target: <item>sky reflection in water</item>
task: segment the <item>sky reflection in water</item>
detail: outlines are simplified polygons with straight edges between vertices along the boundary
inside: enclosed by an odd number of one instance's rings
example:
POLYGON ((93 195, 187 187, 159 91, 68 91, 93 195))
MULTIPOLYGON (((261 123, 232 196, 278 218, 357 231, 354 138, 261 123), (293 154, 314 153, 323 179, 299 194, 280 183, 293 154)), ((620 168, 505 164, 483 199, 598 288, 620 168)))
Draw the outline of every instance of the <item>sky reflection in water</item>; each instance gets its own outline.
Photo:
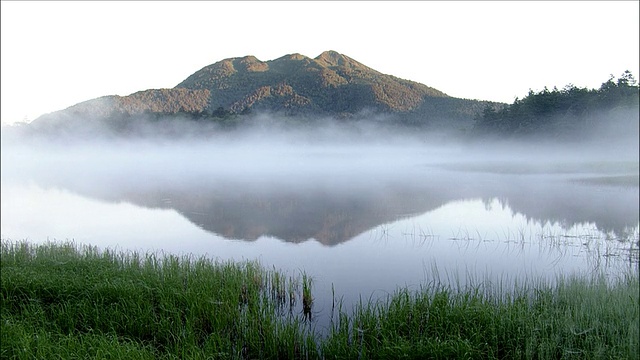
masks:
POLYGON ((166 148, 158 154, 157 149, 117 154, 118 150, 102 153, 102 164, 80 151, 71 156, 53 151, 35 156, 26 150, 8 154, 2 149, 2 240, 39 242, 71 239, 79 243, 119 249, 202 255, 221 259, 254 260, 298 276, 303 270, 312 277, 317 295, 314 311, 325 313, 332 308, 331 287, 346 304, 390 294, 399 286, 416 288, 438 276, 443 282, 490 281, 509 283, 508 279, 545 277, 553 279, 556 274, 602 270, 613 276, 629 266, 637 270, 638 244, 638 210, 637 161, 582 161, 562 159, 556 163, 528 161, 526 167, 509 159, 492 157, 492 163, 455 159, 456 149, 436 153, 428 149, 378 148, 374 151, 351 152, 338 148, 313 148, 295 152, 276 148, 277 156, 261 153, 269 162, 232 160, 233 166, 219 170, 233 151, 218 152, 189 150, 189 162, 175 161, 178 155, 166 148), (607 178, 631 178, 631 183, 607 183, 607 178), (195 156, 201 162, 193 167, 195 156), (39 160, 30 164, 31 155, 39 160))

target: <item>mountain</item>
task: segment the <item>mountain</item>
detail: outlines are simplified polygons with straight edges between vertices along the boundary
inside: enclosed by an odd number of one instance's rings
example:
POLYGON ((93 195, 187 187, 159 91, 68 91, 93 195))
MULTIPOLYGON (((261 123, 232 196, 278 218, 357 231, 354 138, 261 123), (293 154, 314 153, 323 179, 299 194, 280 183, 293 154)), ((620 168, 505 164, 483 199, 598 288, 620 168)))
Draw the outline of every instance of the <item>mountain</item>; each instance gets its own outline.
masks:
POLYGON ((98 121, 119 129, 125 128, 128 121, 142 115, 153 118, 180 115, 193 119, 217 122, 233 117, 235 121, 245 115, 266 112, 307 120, 317 117, 331 117, 339 119, 357 118, 374 114, 384 114, 396 124, 453 128, 471 128, 474 117, 489 105, 499 105, 491 102, 455 98, 426 85, 381 73, 335 51, 325 51, 314 59, 300 54, 292 54, 268 61, 262 61, 253 56, 249 56, 226 59, 200 69, 172 89, 151 89, 137 92, 127 96, 106 96, 80 103, 63 110, 42 116, 33 122, 35 126, 72 128, 79 125, 98 121))
POLYGON ((406 112, 417 109, 427 97, 442 98, 448 95, 424 85, 382 74, 346 56, 333 51, 326 51, 314 59, 298 54, 288 55, 271 61, 263 62, 252 56, 228 59, 206 67, 193 74, 176 87, 193 90, 208 89, 211 93, 211 107, 221 106, 237 113, 249 108, 278 109, 287 109, 334 114, 358 112, 370 106, 373 110, 406 112))

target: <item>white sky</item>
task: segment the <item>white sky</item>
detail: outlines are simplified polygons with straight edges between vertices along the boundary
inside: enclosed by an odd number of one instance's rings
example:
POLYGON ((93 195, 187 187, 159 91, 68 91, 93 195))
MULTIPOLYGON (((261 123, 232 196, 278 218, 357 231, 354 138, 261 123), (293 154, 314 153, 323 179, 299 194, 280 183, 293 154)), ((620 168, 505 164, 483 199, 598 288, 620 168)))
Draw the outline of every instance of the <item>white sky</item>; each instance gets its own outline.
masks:
POLYGON ((335 50, 383 73, 423 83, 456 97, 507 102, 526 95, 529 89, 540 90, 545 86, 561 88, 568 84, 596 88, 612 74, 617 77, 627 69, 640 79, 639 2, 578 1, 416 2, 289 2, 166 2, 76 2, 33 2, 1 1, 1 123, 31 120, 45 113, 63 109, 83 101, 106 95, 124 95, 151 88, 171 88, 203 67, 226 58, 253 55, 265 62, 293 52, 316 58, 324 50, 335 50))

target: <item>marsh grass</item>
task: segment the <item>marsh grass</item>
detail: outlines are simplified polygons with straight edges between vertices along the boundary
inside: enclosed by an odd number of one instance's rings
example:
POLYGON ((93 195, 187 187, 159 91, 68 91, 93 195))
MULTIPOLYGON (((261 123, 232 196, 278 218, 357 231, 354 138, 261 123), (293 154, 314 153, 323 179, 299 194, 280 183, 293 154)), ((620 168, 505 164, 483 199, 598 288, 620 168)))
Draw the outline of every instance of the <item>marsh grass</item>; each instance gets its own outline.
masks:
POLYGON ((405 288, 399 289, 387 298, 356 306, 352 316, 342 316, 323 346, 324 354, 340 354, 346 358, 383 359, 391 358, 452 359, 624 359, 636 358, 639 351, 640 325, 638 276, 636 272, 626 274, 613 284, 602 276, 588 277, 559 277, 554 285, 541 280, 513 284, 469 283, 453 286, 445 286, 436 281, 413 292, 405 288))
POLYGON ((313 300, 311 288, 312 284, 312 279, 305 273, 303 273, 302 282, 303 293, 302 297, 303 309, 303 313, 306 319, 311 320, 312 318, 312 314, 313 300))
POLYGON ((303 272, 300 279, 274 270, 268 271, 255 262, 218 262, 205 258, 103 250, 71 243, 35 245, 3 241, 1 249, 1 308, 0 358, 15 359, 51 358, 216 359, 309 359, 324 358, 357 359, 413 358, 564 359, 636 358, 639 351, 639 290, 637 269, 624 274, 616 281, 597 276, 559 277, 553 284, 542 280, 501 283, 473 280, 452 286, 440 281, 438 272, 432 273, 433 281, 414 291, 403 288, 383 299, 372 299, 355 305, 347 312, 333 290, 332 325, 328 335, 321 337, 311 331, 305 308, 313 304, 311 277, 303 272))
POLYGON ((315 349, 314 338, 301 325, 300 317, 294 313, 282 316, 282 291, 288 287, 284 274, 266 271, 255 262, 236 263, 211 261, 207 259, 154 254, 120 253, 72 244, 50 244, 37 246, 24 243, 2 243, 2 329, 0 358, 48 358, 66 354, 72 357, 107 357, 120 358, 120 354, 128 354, 135 358, 287 358, 300 357, 315 349))

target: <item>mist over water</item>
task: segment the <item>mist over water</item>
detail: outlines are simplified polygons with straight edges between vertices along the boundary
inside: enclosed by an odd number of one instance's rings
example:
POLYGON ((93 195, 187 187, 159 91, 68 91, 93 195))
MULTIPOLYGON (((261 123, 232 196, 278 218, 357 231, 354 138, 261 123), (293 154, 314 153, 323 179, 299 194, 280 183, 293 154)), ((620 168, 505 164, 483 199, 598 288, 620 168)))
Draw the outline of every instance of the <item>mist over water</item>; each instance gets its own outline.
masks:
MULTIPOLYGON (((220 131, 210 125, 178 120, 136 124, 137 129, 121 135, 99 128, 90 136, 81 131, 75 134, 62 132, 53 137, 4 128, 2 134, 2 183, 6 186, 32 184, 46 189, 59 188, 82 196, 104 201, 133 203, 139 206, 172 208, 211 232, 219 234, 224 222, 243 221, 258 229, 265 220, 290 223, 303 207, 307 217, 323 218, 327 213, 359 214, 359 223, 348 236, 409 214, 420 214, 451 201, 477 198, 486 201, 496 198, 527 216, 543 221, 558 221, 568 223, 595 222, 605 231, 620 231, 638 224, 638 167, 637 134, 613 139, 592 138, 588 141, 561 142, 550 139, 531 139, 524 141, 488 139, 393 127, 380 120, 345 122, 326 120, 303 126, 284 126, 272 116, 254 116, 252 124, 233 131, 220 131), (296 204, 289 215, 274 216, 278 209, 286 208, 286 200, 296 204), (224 215, 208 216, 222 208, 224 215)), ((304 235, 317 240, 316 231, 303 232, 304 226, 299 226, 296 241, 304 241, 304 235)), ((253 230, 252 239, 276 234, 253 230)), ((331 243, 350 240, 341 238, 326 240, 331 243)), ((246 234, 238 233, 231 237, 242 239, 246 234)))
MULTIPOLYGON (((22 135, 23 131, 2 129, 2 240, 29 240, 35 242, 69 239, 98 246, 202 254, 225 259, 255 259, 290 272, 306 271, 313 276, 319 293, 330 294, 332 284, 346 301, 391 292, 398 286, 415 286, 430 279, 431 266, 464 276, 532 277, 593 270, 610 265, 612 273, 638 261, 638 134, 623 138, 565 142, 543 139, 511 141, 429 132, 421 132, 362 122, 325 121, 315 126, 284 127, 270 126, 274 119, 256 116, 264 122, 237 131, 221 131, 191 123, 174 122, 171 129, 158 132, 149 127, 128 136, 59 134, 56 138, 22 135)), ((329 309, 331 299, 318 298, 318 311, 329 309)))

